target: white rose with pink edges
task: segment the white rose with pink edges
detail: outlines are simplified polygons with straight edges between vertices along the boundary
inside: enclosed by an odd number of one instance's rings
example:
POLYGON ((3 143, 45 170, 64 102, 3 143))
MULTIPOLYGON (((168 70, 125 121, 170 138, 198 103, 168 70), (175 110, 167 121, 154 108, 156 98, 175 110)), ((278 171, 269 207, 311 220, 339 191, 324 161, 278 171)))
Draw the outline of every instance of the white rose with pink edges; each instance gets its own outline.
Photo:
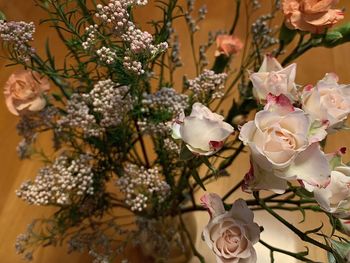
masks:
POLYGON ((319 81, 315 87, 309 85, 304 88, 302 95, 302 106, 303 110, 309 114, 315 120, 328 123, 329 129, 341 127, 350 112, 350 85, 338 84, 338 76, 333 73, 327 73, 323 79, 319 81))
POLYGON ((338 153, 332 154, 328 154, 329 161, 331 168, 331 175, 330 182, 326 188, 314 189, 314 195, 317 202, 318 202, 322 209, 329 213, 332 213, 335 217, 342 218, 350 218, 350 167, 342 163, 341 159, 341 155, 345 153, 345 152, 341 150, 346 148, 342 148, 338 153))
POLYGON ((250 75, 250 79, 253 85, 253 93, 256 98, 261 102, 265 102, 269 93, 278 96, 282 94, 286 96, 291 100, 294 101, 298 100, 298 95, 296 86, 295 82, 296 72, 296 64, 294 63, 284 68, 281 65, 273 56, 266 55, 262 64, 258 72, 253 73, 250 75))
POLYGON ((260 227, 253 221, 254 217, 253 212, 249 209, 245 201, 241 199, 236 200, 229 211, 225 211, 223 204, 220 198, 217 194, 210 193, 203 196, 201 200, 204 206, 210 211, 211 219, 203 231, 202 235, 204 240, 212 251, 216 254, 216 263, 257 263, 257 256, 253 245, 259 241, 260 235, 260 227))
POLYGON ((287 188, 287 184, 282 180, 292 180, 297 179, 304 185, 307 190, 312 191, 314 187, 321 187, 328 184, 330 172, 327 159, 315 139, 323 139, 325 135, 323 130, 310 136, 310 130, 312 122, 306 113, 300 109, 294 108, 287 97, 281 95, 277 97, 273 96, 268 96, 268 103, 263 110, 257 113, 254 120, 248 122, 242 126, 239 137, 251 150, 251 155, 252 167, 247 179, 247 181, 254 182, 256 190, 263 189, 271 189, 278 193, 282 192, 287 188))
POLYGON ((234 132, 234 128, 228 123, 224 122, 224 117, 210 111, 210 109, 200 103, 195 103, 192 107, 192 111, 190 115, 186 117, 183 112, 173 124, 172 128, 173 132, 173 138, 178 139, 182 139, 185 143, 187 147, 192 153, 200 155, 212 155, 223 147, 225 139, 234 132))

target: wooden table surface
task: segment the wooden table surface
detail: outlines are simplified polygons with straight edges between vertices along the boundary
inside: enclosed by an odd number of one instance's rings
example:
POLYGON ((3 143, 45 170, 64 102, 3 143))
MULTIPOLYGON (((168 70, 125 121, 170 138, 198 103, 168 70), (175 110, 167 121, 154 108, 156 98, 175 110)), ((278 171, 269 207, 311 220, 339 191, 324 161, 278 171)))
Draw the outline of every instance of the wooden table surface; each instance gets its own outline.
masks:
MULTIPOLYGON (((37 217, 44 217, 52 212, 53 209, 29 206, 16 197, 15 192, 23 181, 35 176, 40 163, 33 161, 19 161, 16 152, 16 146, 20 139, 16 134, 17 117, 10 114, 7 110, 2 96, 0 100, 0 245, 0 263, 14 263, 21 262, 20 257, 15 254, 14 245, 15 237, 26 229, 27 224, 37 217)), ((297 82, 305 84, 314 83, 323 77, 326 72, 335 72, 339 75, 341 83, 350 83, 350 43, 334 49, 316 48, 298 60, 297 82)), ((207 20, 202 24, 203 31, 229 28, 234 14, 234 1, 224 0, 210 1, 197 0, 198 4, 206 3, 209 11, 207 20)), ((265 241, 287 248, 302 250, 304 244, 293 236, 288 230, 276 225, 274 220, 264 213, 256 213, 257 221, 266 228, 262 235, 265 241)), ((0 0, 0 10, 4 12, 9 20, 34 21, 37 26, 40 19, 45 14, 35 6, 32 0, 0 0)), ((85 263, 93 261, 86 255, 74 254, 66 255, 66 248, 48 248, 38 250, 33 262, 38 263, 85 263)), ((232 170, 233 177, 221 180, 209 186, 207 190, 224 193, 244 175, 249 165, 246 155, 242 155, 236 162, 232 170)), ((57 57, 62 56, 62 47, 53 33, 48 27, 42 26, 37 28, 34 44, 39 52, 44 51, 45 41, 49 37, 53 51, 57 57)), ((214 262, 213 257, 200 238, 200 231, 209 219, 206 213, 199 213, 194 216, 197 226, 196 243, 200 252, 204 254, 209 263, 214 262)), ((349 135, 345 132, 341 132, 329 139, 327 150, 332 151, 342 146, 350 146, 349 135)), ((181 51, 182 58, 189 58, 188 37, 183 23, 179 23, 177 29, 182 42, 181 51)), ((0 59, 0 85, 1 87, 14 69, 6 67, 7 61, 0 59)), ((310 214, 309 221, 300 226, 305 230, 319 225, 323 219, 310 214)), ((138 11, 138 20, 144 21, 154 16, 149 6, 138 11)), ((190 77, 194 76, 192 63, 185 59, 185 66, 177 76, 180 83, 182 74, 186 72, 190 77)), ((310 247, 310 254, 314 259, 322 262, 326 261, 324 253, 314 247, 310 247)), ((259 263, 269 262, 268 251, 258 245, 259 263)), ((245 30, 244 21, 239 25, 237 35, 243 38, 245 30)), ((133 256, 132 263, 144 262, 137 253, 130 252, 133 256)), ((291 258, 277 257, 276 262, 295 262, 291 258)), ((342 0, 338 5, 350 9, 350 1, 342 0)), ((301 218, 299 214, 287 215, 297 223, 301 218)), ((199 39, 206 39, 206 33, 199 33, 199 39)), ((346 14, 346 20, 350 22, 350 14, 346 14)), ((239 196, 248 197, 239 192, 235 197, 239 196)), ((349 154, 344 158, 349 161, 349 154)), ((199 262, 194 258, 191 262, 199 262)))

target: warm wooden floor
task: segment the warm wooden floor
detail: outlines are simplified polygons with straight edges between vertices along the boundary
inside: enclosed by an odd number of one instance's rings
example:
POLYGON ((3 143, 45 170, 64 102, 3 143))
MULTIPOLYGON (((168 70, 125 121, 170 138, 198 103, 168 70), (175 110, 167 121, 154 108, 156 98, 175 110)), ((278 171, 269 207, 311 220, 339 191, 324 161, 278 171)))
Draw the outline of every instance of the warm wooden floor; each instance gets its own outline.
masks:
MULTIPOLYGON (((30 207, 16 197, 15 191, 24 180, 34 177, 39 164, 31 161, 20 162, 17 157, 15 148, 19 140, 15 130, 17 118, 9 113, 6 109, 2 95, 0 98, 0 263, 14 263, 21 262, 20 258, 15 254, 14 245, 15 237, 25 230, 26 226, 33 218, 47 215, 51 210, 47 208, 30 207)), ((314 83, 327 72, 336 72, 340 77, 341 83, 350 83, 350 43, 336 49, 330 50, 320 48, 309 53, 299 60, 297 77, 298 83, 314 83)), ((198 4, 206 2, 209 10, 208 18, 203 25, 204 29, 229 28, 232 19, 234 2, 230 0, 205 1, 197 0, 198 4)), ((33 21, 38 25, 39 18, 43 17, 43 13, 35 7, 32 0, 0 0, 0 10, 6 14, 9 20, 16 20, 33 21)), ((296 248, 302 250, 303 245, 298 239, 293 239, 291 234, 286 230, 276 226, 271 218, 261 213, 256 215, 259 223, 264 224, 265 230, 263 234, 264 239, 276 245, 282 244, 285 248, 296 248)), ((34 262, 39 263, 87 263, 92 261, 88 256, 76 254, 67 256, 65 248, 47 248, 37 253, 34 262)), ((237 162, 233 170, 234 177, 220 181, 214 186, 210 186, 209 190, 223 193, 227 191, 228 187, 241 178, 248 167, 246 156, 242 156, 237 162)), ((45 38, 49 38, 55 54, 59 57, 63 49, 46 27, 37 29, 35 45, 39 51, 44 48, 45 38)), ((200 213, 196 215, 197 229, 197 236, 196 240, 199 250, 210 257, 206 250, 206 246, 200 239, 200 230, 209 218, 204 213, 200 213)), ((350 147, 350 134, 342 133, 332 137, 327 148, 331 151, 343 145, 350 147)), ((180 24, 178 31, 182 37, 182 58, 190 58, 189 49, 186 45, 186 36, 183 24, 180 24)), ((5 68, 6 61, 0 59, 0 88, 14 68, 5 68)), ((310 252, 315 260, 325 262, 324 256, 316 247, 311 247, 310 252)), ((267 251, 259 247, 259 263, 269 262, 267 251)), ((310 223, 304 224, 305 228, 319 225, 321 219, 314 216, 310 223)), ((140 19, 148 18, 154 15, 146 8, 139 13, 140 19)), ((184 71, 192 77, 191 63, 187 62, 184 71)), ((345 6, 350 11, 350 2, 346 0, 341 0, 339 6, 345 6)), ((134 251, 132 263, 139 263, 143 262, 134 251)), ((242 36, 245 30, 243 22, 239 28, 238 36, 242 36)), ((275 262, 295 262, 290 259, 277 258, 275 262)), ((300 219, 299 215, 292 216, 297 223, 300 219)), ((350 12, 345 19, 350 22, 350 12)), ((202 34, 200 38, 205 39, 207 34, 202 34)), ((350 161, 350 155, 347 155, 346 161, 350 161)), ((268 0, 261 0, 262 3, 268 0)), ((207 260, 211 263, 215 261, 207 260)))

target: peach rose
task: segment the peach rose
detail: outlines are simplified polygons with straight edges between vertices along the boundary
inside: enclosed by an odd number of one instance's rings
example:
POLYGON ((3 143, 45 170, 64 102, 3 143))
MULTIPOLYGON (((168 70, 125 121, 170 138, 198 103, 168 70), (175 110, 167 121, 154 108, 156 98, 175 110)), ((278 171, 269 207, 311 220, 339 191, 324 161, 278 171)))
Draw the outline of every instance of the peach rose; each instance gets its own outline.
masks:
POLYGON ((230 55, 238 53, 243 47, 244 46, 241 40, 238 38, 234 36, 230 35, 218 35, 216 39, 217 49, 215 52, 215 56, 219 56, 222 54, 226 56, 230 56, 230 55))
POLYGON ((227 137, 233 133, 234 129, 231 125, 223 121, 224 117, 210 111, 210 109, 200 103, 195 103, 192 107, 192 111, 190 116, 185 117, 183 112, 173 124, 172 128, 173 132, 173 138, 177 139, 181 139, 185 142, 188 149, 195 154, 204 155, 211 155, 221 149, 227 137))
POLYGON ((297 89, 295 84, 296 70, 296 64, 294 63, 284 68, 282 66, 273 56, 266 55, 260 68, 258 72, 250 74, 250 79, 253 85, 253 92, 254 96, 261 102, 265 102, 269 93, 278 96, 282 94, 286 96, 291 100, 294 101, 298 99, 297 89))
POLYGON ((252 170, 253 172, 248 179, 254 182, 256 189, 276 189, 279 194, 286 185, 281 179, 288 180, 292 180, 296 179, 301 180, 307 190, 312 191, 315 186, 325 186, 329 181, 329 176, 330 172, 327 159, 317 143, 313 143, 315 138, 324 139, 318 133, 310 135, 310 131, 312 123, 307 114, 303 111, 293 106, 285 96, 281 95, 278 97, 268 97, 268 103, 263 110, 257 113, 254 121, 251 121, 242 126, 239 137, 251 150, 252 170), (252 180, 252 175, 255 180, 252 180))
POLYGON ((47 78, 42 76, 38 73, 33 71, 27 70, 19 70, 11 75, 5 85, 4 89, 4 93, 7 107, 8 107, 9 111, 15 115, 19 115, 19 112, 26 109, 30 111, 39 111, 43 109, 46 105, 46 101, 42 94, 49 90, 50 86, 49 82, 47 78))
POLYGON ((343 10, 337 9, 332 9, 338 2, 338 0, 283 0, 282 4, 282 8, 285 18, 286 26, 292 29, 298 29, 302 31, 307 31, 313 33, 322 33, 328 28, 332 26, 344 18, 343 10))
POLYGON ((304 88, 302 95, 302 106, 303 110, 309 114, 315 120, 322 122, 327 122, 329 126, 328 130, 335 128, 341 127, 350 112, 350 85, 338 84, 338 76, 333 73, 328 73, 321 81, 320 80, 314 88, 310 85, 304 88))
POLYGON ((203 238, 209 247, 215 254, 217 263, 226 263, 230 262, 241 263, 253 263, 257 262, 257 256, 253 245, 257 243, 260 237, 260 227, 253 221, 254 217, 253 212, 248 207, 244 200, 240 199, 235 201, 230 211, 225 211, 221 200, 219 196, 215 194, 208 194, 201 198, 204 203, 205 207, 210 210, 215 210, 208 224, 203 231, 203 238), (213 203, 216 206, 212 206, 213 203), (219 209, 216 212, 215 209, 219 209))

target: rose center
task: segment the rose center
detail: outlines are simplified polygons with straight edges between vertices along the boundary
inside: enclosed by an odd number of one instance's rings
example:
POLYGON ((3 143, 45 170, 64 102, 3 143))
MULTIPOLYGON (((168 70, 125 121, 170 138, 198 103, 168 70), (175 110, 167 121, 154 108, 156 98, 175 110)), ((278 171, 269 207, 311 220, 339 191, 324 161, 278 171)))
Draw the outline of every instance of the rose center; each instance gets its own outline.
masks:
POLYGON ((288 146, 287 147, 292 149, 296 148, 296 143, 295 139, 292 135, 287 133, 283 133, 282 131, 276 131, 276 136, 280 138, 284 146, 288 146))
POLYGON ((321 93, 321 103, 327 107, 331 107, 332 108, 342 110, 347 110, 349 107, 348 103, 343 98, 342 94, 336 93, 333 92, 335 91, 331 91, 324 94, 321 93))
POLYGON ((32 83, 29 84, 29 83, 18 80, 14 84, 11 89, 12 93, 15 97, 15 98, 23 100, 24 99, 29 99, 36 96, 37 94, 35 85, 32 83))

